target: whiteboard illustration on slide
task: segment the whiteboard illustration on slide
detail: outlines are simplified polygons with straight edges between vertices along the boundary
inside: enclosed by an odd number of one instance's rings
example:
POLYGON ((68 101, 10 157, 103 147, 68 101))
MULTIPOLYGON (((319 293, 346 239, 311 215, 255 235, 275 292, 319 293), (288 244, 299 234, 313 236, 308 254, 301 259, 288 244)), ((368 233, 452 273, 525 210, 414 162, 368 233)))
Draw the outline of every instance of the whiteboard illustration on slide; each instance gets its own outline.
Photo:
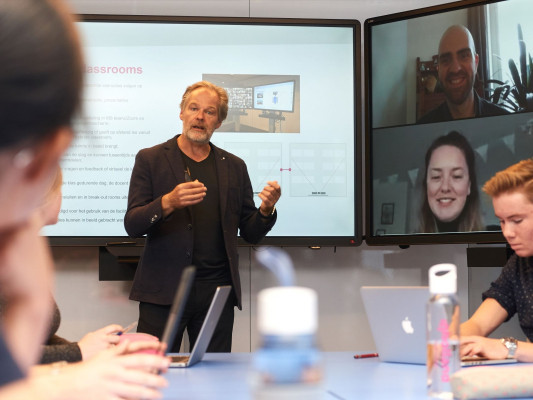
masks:
POLYGON ((291 163, 290 184, 290 192, 291 196, 331 196, 342 197, 346 196, 347 188, 346 163, 346 145, 342 143, 333 144, 329 143, 310 143, 306 144, 298 143, 292 143, 290 146, 290 159, 291 163))

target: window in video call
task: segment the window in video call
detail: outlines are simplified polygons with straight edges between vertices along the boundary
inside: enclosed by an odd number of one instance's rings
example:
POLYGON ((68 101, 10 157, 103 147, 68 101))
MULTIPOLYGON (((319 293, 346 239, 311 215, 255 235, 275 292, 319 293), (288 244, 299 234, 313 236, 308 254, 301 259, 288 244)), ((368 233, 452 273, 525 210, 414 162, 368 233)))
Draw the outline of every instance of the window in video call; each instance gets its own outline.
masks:
POLYGON ((520 61, 525 59, 525 68, 532 68, 530 59, 533 48, 533 22, 530 17, 530 0, 509 0, 493 2, 467 1, 367 20, 365 26, 366 53, 365 64, 370 84, 367 90, 368 118, 366 125, 367 164, 365 173, 369 213, 366 226, 366 240, 372 244, 451 242, 503 242, 498 220, 494 215, 490 198, 481 191, 482 185, 497 172, 519 161, 533 156, 533 87, 523 87, 524 74, 520 61), (455 118, 454 110, 469 110, 470 116, 455 118), (514 75, 510 60, 515 63, 518 72, 514 75), (524 38, 522 48, 519 37, 524 38))

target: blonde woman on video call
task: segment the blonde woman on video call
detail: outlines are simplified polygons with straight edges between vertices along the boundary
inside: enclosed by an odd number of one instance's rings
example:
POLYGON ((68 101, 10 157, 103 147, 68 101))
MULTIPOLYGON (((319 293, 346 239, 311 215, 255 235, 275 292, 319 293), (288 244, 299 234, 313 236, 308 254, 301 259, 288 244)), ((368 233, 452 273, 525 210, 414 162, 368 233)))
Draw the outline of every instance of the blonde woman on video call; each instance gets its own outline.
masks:
POLYGON ((495 215, 499 219, 503 235, 514 252, 505 265, 500 275, 483 294, 483 302, 470 319, 461 324, 461 355, 466 356, 476 355, 494 359, 515 358, 519 361, 533 362, 533 294, 533 159, 528 159, 513 165, 495 174, 483 187, 483 191, 491 197, 495 215), (500 325, 511 318, 517 313, 520 325, 528 341, 519 341, 511 337, 503 338, 486 338, 500 325))
POLYGON ((479 199, 475 167, 475 154, 468 140, 460 132, 452 131, 447 134, 436 138, 428 149, 425 156, 425 171, 422 194, 423 198, 420 214, 420 225, 417 232, 429 233, 442 232, 461 232, 482 230, 479 199))

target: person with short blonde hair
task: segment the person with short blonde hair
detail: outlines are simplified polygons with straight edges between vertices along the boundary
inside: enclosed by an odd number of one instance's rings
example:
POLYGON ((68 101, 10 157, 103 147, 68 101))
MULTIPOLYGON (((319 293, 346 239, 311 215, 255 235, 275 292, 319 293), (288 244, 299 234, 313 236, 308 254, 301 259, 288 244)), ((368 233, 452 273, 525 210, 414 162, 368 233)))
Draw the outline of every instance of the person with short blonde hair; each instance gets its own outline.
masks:
POLYGON ((526 159, 528 160, 523 160, 511 166, 506 169, 495 174, 490 180, 486 182, 482 189, 488 195, 493 198, 507 192, 522 191, 533 204, 533 159, 526 159))
POLYGON ((533 300, 533 229, 533 159, 521 161, 494 175, 483 187, 484 192, 491 196, 495 214, 499 219, 503 235, 514 252, 505 265, 500 275, 483 294, 483 302, 470 319, 461 325, 462 344, 461 355, 479 355, 494 359, 513 358, 527 362, 533 362, 533 300), (509 337, 500 339, 486 338, 500 325, 511 318, 515 314, 517 314, 520 325, 528 341, 522 341, 509 337))

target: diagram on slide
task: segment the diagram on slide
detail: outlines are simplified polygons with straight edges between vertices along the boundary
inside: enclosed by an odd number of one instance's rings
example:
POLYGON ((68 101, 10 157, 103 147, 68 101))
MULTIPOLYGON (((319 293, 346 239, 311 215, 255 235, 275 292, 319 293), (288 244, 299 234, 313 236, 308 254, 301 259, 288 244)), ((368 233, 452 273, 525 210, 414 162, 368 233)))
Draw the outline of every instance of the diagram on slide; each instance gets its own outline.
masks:
POLYGON ((290 165, 291 169, 290 178, 290 196, 325 196, 344 197, 347 193, 347 178, 346 145, 342 143, 330 144, 332 143, 310 143, 306 144, 296 143, 290 143, 290 165))
POLYGON ((254 194, 259 193, 268 181, 275 180, 279 182, 284 189, 284 194, 293 197, 325 196, 336 197, 345 197, 347 193, 347 166, 345 144, 341 143, 334 144, 328 143, 294 143, 288 144, 288 162, 284 166, 283 159, 283 147, 281 143, 265 142, 261 143, 225 142, 223 146, 225 149, 241 158, 246 162, 252 183, 254 194))
POLYGON ((254 143, 249 142, 245 143, 241 142, 225 142, 223 146, 224 149, 241 158, 245 161, 252 184, 254 194, 260 193, 268 181, 278 181, 283 187, 282 176, 282 167, 281 163, 282 157, 282 147, 281 143, 272 142, 254 143))

